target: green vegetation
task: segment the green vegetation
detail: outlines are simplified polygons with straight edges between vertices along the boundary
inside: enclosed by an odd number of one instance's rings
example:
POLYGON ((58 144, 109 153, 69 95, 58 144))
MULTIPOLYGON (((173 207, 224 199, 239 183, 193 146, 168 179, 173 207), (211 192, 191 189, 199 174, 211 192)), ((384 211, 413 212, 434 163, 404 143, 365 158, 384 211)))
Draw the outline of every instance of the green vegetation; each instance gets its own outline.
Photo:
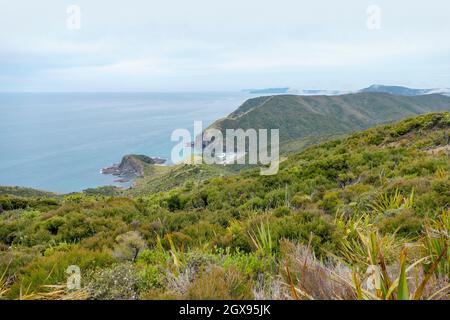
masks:
POLYGON ((57 194, 50 192, 35 189, 22 187, 14 186, 0 186, 0 195, 12 195, 22 197, 53 197, 57 196, 57 194))
POLYGON ((166 191, 177 187, 193 185, 214 177, 219 177, 237 173, 236 166, 210 165, 201 164, 196 166, 185 164, 180 164, 172 166, 158 166, 150 165, 146 167, 143 177, 134 181, 132 188, 123 192, 124 195, 131 195, 133 196, 146 194, 161 191, 166 191))
POLYGON ((156 192, 162 185, 159 179, 142 181, 129 193, 114 195, 89 192, 72 194, 61 197, 0 195, 0 298, 23 299, 285 299, 450 299, 450 145, 450 113, 431 113, 392 124, 380 126, 339 139, 322 143, 290 156, 281 163, 279 174, 271 176, 259 176, 259 170, 251 169, 230 175, 218 176, 216 168, 204 166, 181 166, 161 174, 169 186, 156 192), (68 275, 66 271, 71 264, 81 268, 81 289, 70 291, 64 286, 68 275))
POLYGON ((315 143, 331 136, 346 134, 371 127, 377 124, 400 120, 405 118, 430 112, 445 111, 450 111, 450 98, 442 95, 402 96, 383 93, 359 93, 333 96, 311 96, 283 95, 260 97, 248 100, 227 117, 215 122, 210 126, 221 130, 241 128, 245 130, 250 128, 257 129, 280 129, 280 150, 284 153, 298 152, 315 143))

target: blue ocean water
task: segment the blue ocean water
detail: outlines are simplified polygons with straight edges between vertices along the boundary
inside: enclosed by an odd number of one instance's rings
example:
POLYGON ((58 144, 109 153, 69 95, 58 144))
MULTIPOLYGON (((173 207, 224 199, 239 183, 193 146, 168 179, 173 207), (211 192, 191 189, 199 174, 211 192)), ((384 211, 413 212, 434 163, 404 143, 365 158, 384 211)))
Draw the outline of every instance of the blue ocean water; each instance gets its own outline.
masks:
POLYGON ((173 129, 184 128, 192 130, 194 121, 203 121, 204 127, 235 110, 239 105, 251 96, 245 93, 0 93, 0 185, 25 186, 63 193, 82 190, 89 187, 117 184, 113 182, 115 177, 101 174, 100 169, 119 162, 123 155, 132 153, 163 157, 169 159, 171 150, 175 143, 169 139, 173 129))

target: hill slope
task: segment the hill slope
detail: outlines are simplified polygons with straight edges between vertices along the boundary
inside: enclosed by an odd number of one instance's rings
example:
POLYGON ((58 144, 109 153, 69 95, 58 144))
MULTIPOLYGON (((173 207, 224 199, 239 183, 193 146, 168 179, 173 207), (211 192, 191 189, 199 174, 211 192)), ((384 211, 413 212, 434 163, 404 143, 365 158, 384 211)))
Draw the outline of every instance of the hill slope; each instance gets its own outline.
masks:
POLYGON ((377 124, 395 121, 411 116, 432 112, 450 110, 450 98, 441 95, 407 96, 400 96, 383 93, 358 93, 335 96, 308 96, 282 95, 263 97, 248 100, 227 117, 214 122, 210 127, 219 129, 223 132, 227 129, 247 129, 251 128, 258 129, 280 129, 280 142, 282 146, 282 151, 286 151, 282 144, 291 143, 290 149, 295 150, 295 142, 303 148, 315 140, 332 135, 346 134, 358 130, 365 129, 377 124))
POLYGON ((0 272, 5 280, 0 283, 0 297, 58 299, 79 297, 87 299, 176 299, 263 299, 394 299, 412 295, 423 280, 424 288, 414 298, 450 299, 450 256, 449 252, 450 214, 450 113, 433 113, 370 129, 339 140, 329 141, 288 157, 281 165, 279 173, 273 176, 259 176, 259 170, 249 170, 233 176, 218 177, 163 192, 125 198, 74 194, 56 199, 36 199, 0 195, 0 272), (78 265, 82 273, 82 289, 78 291, 64 291, 69 265, 78 265), (384 272, 378 276, 384 288, 391 287, 389 297, 384 289, 375 291, 366 286, 368 273, 373 267, 384 272), (401 289, 390 285, 397 280, 403 283, 401 289))
POLYGON ((31 188, 15 186, 0 186, 0 195, 10 195, 24 197, 55 197, 58 195, 55 193, 31 188))
POLYGON ((358 92, 375 92, 388 93, 397 95, 412 96, 422 95, 435 93, 439 94, 450 95, 450 89, 446 88, 420 89, 411 88, 400 86, 396 86, 376 85, 372 85, 372 86, 362 89, 358 92))

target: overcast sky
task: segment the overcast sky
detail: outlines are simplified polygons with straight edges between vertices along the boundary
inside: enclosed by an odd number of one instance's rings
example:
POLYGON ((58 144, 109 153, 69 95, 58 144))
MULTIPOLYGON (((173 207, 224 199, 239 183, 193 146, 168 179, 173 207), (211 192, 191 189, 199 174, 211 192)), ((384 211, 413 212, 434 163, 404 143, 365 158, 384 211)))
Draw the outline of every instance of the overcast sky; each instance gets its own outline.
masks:
POLYGON ((401 0, 372 1, 358 0, 325 1, 279 0, 129 0, 125 1, 105 0, 38 0, 0 0, 0 91, 223 91, 265 87, 286 86, 301 89, 330 89, 353 90, 375 83, 405 85, 415 87, 450 87, 450 0, 411 1, 401 0), (367 7, 377 5, 381 10, 380 29, 367 28, 367 7), (74 16, 66 11, 69 5, 77 5, 81 10, 80 30, 72 30, 67 27, 67 19, 74 16))

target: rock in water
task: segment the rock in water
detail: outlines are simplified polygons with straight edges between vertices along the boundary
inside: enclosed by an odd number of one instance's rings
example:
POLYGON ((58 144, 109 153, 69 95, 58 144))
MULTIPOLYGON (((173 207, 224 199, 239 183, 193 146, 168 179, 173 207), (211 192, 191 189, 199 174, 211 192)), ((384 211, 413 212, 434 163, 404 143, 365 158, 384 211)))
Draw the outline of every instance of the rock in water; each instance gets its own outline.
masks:
POLYGON ((105 168, 101 169, 101 174, 111 174, 122 178, 115 181, 122 181, 144 176, 145 165, 159 165, 164 164, 167 160, 157 157, 153 158, 145 155, 126 155, 121 160, 120 164, 116 164, 110 167, 105 168))

